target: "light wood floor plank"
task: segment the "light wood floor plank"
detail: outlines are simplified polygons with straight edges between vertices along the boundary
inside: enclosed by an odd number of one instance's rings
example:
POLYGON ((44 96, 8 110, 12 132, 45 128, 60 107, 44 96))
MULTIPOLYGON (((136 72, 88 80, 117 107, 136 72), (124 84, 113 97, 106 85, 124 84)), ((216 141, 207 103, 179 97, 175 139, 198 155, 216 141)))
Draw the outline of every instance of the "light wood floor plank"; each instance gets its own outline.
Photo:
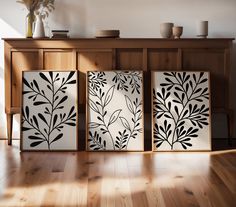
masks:
POLYGON ((165 153, 139 152, 126 152, 122 153, 108 152, 43 152, 29 152, 19 153, 19 141, 13 141, 13 146, 8 146, 5 141, 0 141, 0 207, 18 207, 59 206, 72 207, 76 206, 83 207, 89 206, 94 207, 150 207, 148 206, 164 207, 234 207, 236 203, 236 150, 208 152, 165 153))

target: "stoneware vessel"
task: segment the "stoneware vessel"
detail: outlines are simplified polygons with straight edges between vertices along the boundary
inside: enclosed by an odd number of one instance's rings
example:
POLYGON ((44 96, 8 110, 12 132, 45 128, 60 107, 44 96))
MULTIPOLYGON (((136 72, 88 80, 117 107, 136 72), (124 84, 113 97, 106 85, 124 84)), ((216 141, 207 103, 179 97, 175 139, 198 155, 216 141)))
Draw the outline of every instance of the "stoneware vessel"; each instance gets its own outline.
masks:
POLYGON ((43 25, 42 17, 41 15, 37 15, 36 18, 35 28, 33 34, 33 38, 44 38, 45 36, 44 23, 43 25))
POLYGON ((179 39, 181 36, 183 32, 183 27, 181 26, 175 26, 173 27, 172 28, 173 36, 175 39, 179 39))
POLYGON ((160 28, 160 33, 163 38, 171 38, 172 36, 172 28, 174 25, 173 23, 167 22, 165 23, 161 23, 160 28))
POLYGON ((207 38, 208 34, 208 21, 197 21, 196 26, 197 33, 197 37, 202 38, 207 38))

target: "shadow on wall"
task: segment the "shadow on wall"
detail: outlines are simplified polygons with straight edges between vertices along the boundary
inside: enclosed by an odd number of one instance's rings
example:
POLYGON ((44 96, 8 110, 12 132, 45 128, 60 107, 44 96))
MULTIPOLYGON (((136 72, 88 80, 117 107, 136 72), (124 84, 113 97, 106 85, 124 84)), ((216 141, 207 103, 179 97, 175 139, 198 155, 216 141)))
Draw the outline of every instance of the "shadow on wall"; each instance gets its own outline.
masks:
POLYGON ((71 37, 79 36, 83 36, 83 38, 86 34, 86 13, 85 2, 81 0, 79 4, 78 1, 67 1, 57 0, 59 1, 55 1, 55 9, 50 15, 50 19, 49 17, 50 23, 50 29, 66 29, 70 30, 70 33, 69 33, 71 37))

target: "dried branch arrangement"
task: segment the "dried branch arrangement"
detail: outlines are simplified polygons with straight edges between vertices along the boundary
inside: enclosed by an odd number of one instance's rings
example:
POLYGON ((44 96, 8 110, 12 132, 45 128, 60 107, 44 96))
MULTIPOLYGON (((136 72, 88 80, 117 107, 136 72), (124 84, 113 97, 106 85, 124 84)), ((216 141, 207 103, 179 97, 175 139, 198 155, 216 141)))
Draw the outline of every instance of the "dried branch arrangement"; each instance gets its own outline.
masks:
POLYGON ((44 19, 49 16, 49 13, 53 11, 55 9, 54 4, 55 0, 17 0, 16 2, 20 3, 21 4, 25 5, 25 6, 30 13, 36 13, 34 14, 39 15, 39 13, 42 17, 44 19))

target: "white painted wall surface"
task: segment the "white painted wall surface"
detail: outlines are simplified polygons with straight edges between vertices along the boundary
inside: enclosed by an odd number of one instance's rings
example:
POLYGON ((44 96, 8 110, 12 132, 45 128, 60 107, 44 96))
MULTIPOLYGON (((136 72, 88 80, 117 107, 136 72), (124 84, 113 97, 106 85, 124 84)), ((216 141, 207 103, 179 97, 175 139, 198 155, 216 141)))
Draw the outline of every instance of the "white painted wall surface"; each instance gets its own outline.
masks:
MULTIPOLYGON (((56 9, 49 15, 48 23, 51 29, 70 29, 70 37, 92 37, 96 29, 121 29, 121 37, 160 37, 159 30, 159 24, 164 21, 173 22, 177 25, 184 25, 184 30, 183 37, 195 37, 196 30, 195 25, 196 20, 209 20, 209 37, 236 37, 236 0, 145 0, 55 0, 55 5, 56 9)), ((7 37, 24 37, 25 31, 25 18, 27 11, 23 5, 19 4, 14 0, 0 0, 0 38, 7 37)), ((6 138, 6 123, 4 109, 4 75, 3 42, 1 39, 0 44, 0 138, 6 138)), ((218 136, 225 136, 225 122, 223 117, 218 117, 213 119, 218 121, 214 122, 215 133, 218 136)), ((232 89, 236 87, 236 42, 234 42, 232 77, 233 83, 232 89)), ((19 129, 18 118, 14 118, 14 130, 13 137, 19 137, 19 129)), ((234 100, 233 108, 236 110, 236 100, 234 100)))

